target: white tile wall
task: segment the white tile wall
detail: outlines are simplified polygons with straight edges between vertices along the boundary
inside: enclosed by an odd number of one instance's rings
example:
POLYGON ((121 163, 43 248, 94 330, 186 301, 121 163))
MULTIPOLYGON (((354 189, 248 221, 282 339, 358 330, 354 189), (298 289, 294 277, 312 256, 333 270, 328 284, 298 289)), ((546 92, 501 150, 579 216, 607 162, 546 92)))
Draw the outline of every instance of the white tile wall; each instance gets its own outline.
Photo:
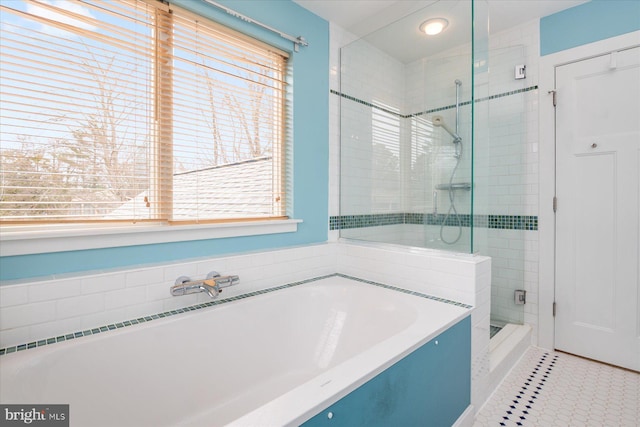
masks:
POLYGON ((0 348, 116 322, 184 307, 208 300, 208 296, 202 293, 173 298, 168 291, 178 277, 185 275, 195 279, 205 277, 209 271, 214 270, 224 274, 237 274, 241 276, 241 285, 225 289, 220 297, 224 298, 299 280, 335 273, 335 254, 330 244, 324 244, 250 254, 220 257, 181 263, 119 271, 95 273, 74 277, 70 275, 62 279, 41 280, 32 282, 3 284, 0 288, 0 348))
POLYGON ((74 324, 91 327, 195 304, 210 299, 206 294, 194 294, 177 298, 170 295, 169 290, 177 277, 185 275, 195 278, 204 278, 209 271, 215 270, 225 274, 237 274, 241 276, 241 285, 224 289, 220 299, 299 280, 338 272, 405 288, 472 305, 476 304, 475 281, 480 276, 484 287, 489 280, 489 260, 484 257, 450 254, 429 250, 409 252, 402 246, 385 249, 344 243, 315 245, 241 255, 227 256, 125 271, 106 272, 67 278, 0 285, 0 299, 2 306, 0 313, 0 348, 69 332, 67 319, 77 319, 74 324), (45 329, 49 335, 45 336, 33 333, 45 329), (7 340, 7 336, 20 338, 7 340))

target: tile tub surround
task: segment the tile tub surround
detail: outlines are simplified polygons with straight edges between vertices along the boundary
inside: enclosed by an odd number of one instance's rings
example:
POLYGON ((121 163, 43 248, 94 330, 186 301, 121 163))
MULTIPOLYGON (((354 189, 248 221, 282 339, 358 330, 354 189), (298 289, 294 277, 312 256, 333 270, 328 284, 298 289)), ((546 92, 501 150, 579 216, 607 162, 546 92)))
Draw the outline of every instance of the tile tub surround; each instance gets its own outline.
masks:
POLYGON ((450 254, 431 250, 411 251, 406 248, 390 246, 379 247, 347 242, 337 242, 240 255, 195 260, 191 262, 108 272, 96 272, 80 276, 69 276, 22 283, 3 283, 0 290, 0 348, 4 348, 33 343, 76 333, 112 325, 117 328, 118 323, 182 309, 211 301, 207 295, 201 293, 173 298, 168 292, 177 277, 185 274, 195 279, 204 278, 209 271, 216 270, 223 274, 239 274, 240 285, 225 289, 217 301, 285 284, 336 273, 347 275, 473 306, 472 317, 472 403, 476 408, 486 397, 485 383, 489 372, 488 352, 491 260, 486 257, 450 254))
POLYGON ((335 273, 335 252, 331 244, 321 244, 270 251, 192 260, 188 262, 151 266, 122 270, 91 272, 81 275, 66 275, 62 277, 43 278, 34 281, 2 282, 0 288, 0 348, 33 342, 108 325, 209 302, 211 297, 203 293, 175 297, 171 296, 169 290, 179 276, 187 276, 194 280, 203 279, 211 270, 226 274, 236 274, 240 276, 240 284, 225 289, 216 301, 284 284, 335 273))
POLYGON ((407 294, 467 309, 472 309, 471 305, 465 304, 458 302, 396 287, 337 273, 291 283, 222 299, 212 300, 187 307, 155 314, 112 324, 66 334, 6 348, 0 348, 0 356, 16 352, 54 344, 111 331, 164 318, 205 308, 268 293, 309 283, 333 277, 340 277, 407 294))

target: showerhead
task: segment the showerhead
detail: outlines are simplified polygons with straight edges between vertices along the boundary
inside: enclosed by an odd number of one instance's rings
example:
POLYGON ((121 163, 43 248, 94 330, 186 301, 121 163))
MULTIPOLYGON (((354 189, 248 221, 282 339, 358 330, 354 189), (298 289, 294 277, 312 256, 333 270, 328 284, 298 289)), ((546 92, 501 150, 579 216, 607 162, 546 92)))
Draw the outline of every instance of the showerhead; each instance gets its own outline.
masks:
POLYGON ((463 83, 458 79, 456 79, 455 82, 456 85, 459 86, 463 83))
POLYGON ((437 127, 441 127, 454 138, 453 142, 457 144, 461 142, 461 137, 450 129, 446 124, 442 116, 437 115, 432 117, 432 121, 433 125, 437 127))

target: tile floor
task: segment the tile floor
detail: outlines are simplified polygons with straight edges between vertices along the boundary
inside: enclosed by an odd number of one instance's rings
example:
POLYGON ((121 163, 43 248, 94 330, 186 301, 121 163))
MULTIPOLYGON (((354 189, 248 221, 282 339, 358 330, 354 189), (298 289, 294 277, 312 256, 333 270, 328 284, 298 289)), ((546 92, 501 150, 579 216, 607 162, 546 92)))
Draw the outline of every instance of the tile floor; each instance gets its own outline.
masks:
POLYGON ((474 427, 495 426, 518 426, 547 427, 560 426, 629 427, 640 426, 640 374, 632 372, 562 353, 531 347, 505 379, 476 416, 474 427))

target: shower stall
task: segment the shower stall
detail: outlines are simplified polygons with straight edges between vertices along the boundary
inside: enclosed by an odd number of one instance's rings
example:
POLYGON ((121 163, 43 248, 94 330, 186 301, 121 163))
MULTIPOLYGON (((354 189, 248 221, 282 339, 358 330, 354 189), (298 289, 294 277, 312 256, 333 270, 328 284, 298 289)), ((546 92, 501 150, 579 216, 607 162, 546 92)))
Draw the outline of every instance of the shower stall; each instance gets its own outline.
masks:
POLYGON ((518 210, 517 186, 524 185, 520 148, 525 134, 523 93, 527 90, 524 80, 514 80, 513 67, 523 61, 523 49, 516 47, 492 51, 489 44, 487 3, 483 1, 437 1, 342 47, 340 57, 340 91, 333 94, 340 97, 340 216, 331 218, 332 227, 339 230, 341 238, 489 256, 493 258, 491 324, 494 332, 507 324, 523 324, 526 298, 517 299, 526 291, 523 242, 518 233, 536 224, 518 210), (419 35, 421 24, 432 18, 443 18, 449 25, 437 36, 419 35))

